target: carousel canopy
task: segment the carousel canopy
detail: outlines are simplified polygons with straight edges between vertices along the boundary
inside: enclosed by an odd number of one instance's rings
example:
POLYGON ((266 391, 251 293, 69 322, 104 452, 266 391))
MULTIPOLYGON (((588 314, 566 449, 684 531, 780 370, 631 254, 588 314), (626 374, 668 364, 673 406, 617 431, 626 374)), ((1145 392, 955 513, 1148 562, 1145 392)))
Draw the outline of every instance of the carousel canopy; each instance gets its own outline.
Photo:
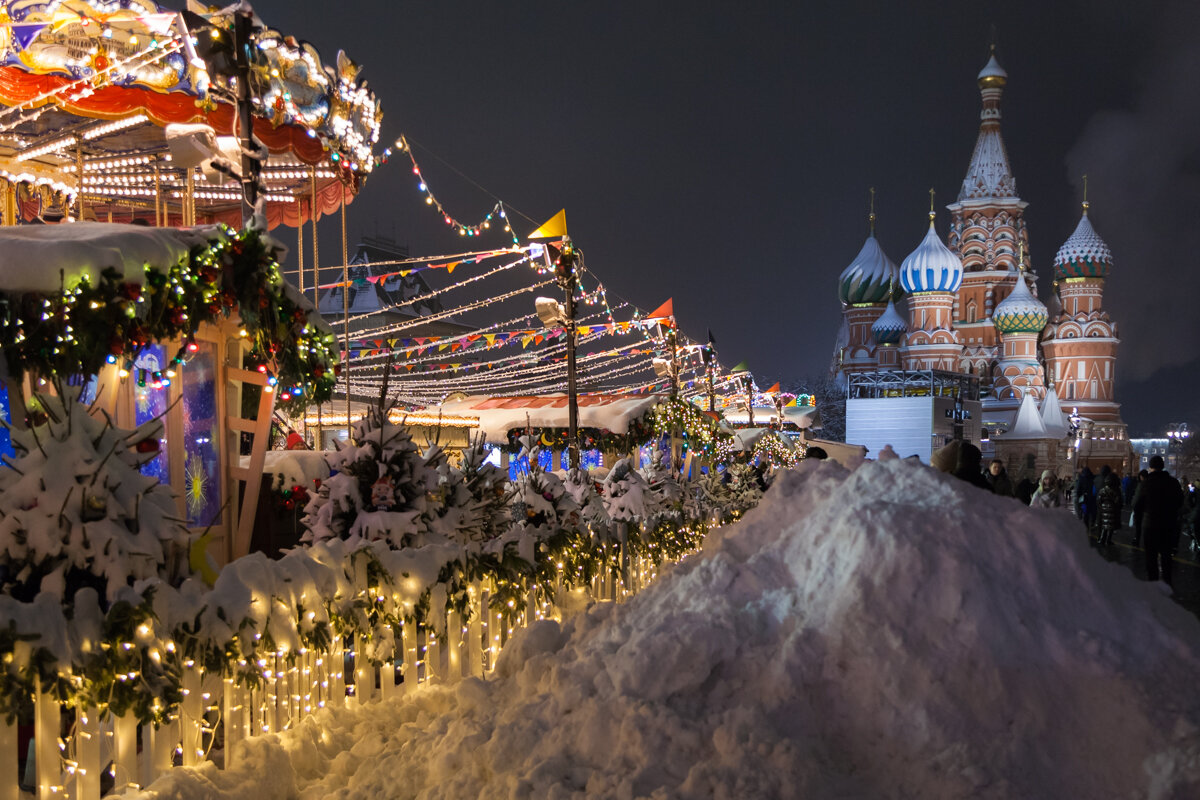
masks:
MULTIPOLYGON (((18 215, 26 220, 51 211, 68 212, 82 191, 83 217, 126 219, 139 214, 170 225, 195 220, 240 223, 240 190, 229 168, 237 169, 240 153, 235 140, 236 113, 231 79, 209 71, 232 34, 232 9, 204 15, 182 14, 145 0, 0 0, 0 105, 0 173, 0 177, 20 186, 18 215), (207 148, 172 147, 167 126, 189 125, 186 144, 207 140, 207 148), (194 214, 185 213, 188 202, 194 203, 194 214), (197 139, 197 125, 208 134, 197 139)), ((372 147, 378 141, 381 112, 376 98, 358 77, 359 67, 339 52, 335 66, 326 65, 312 46, 268 28, 255 18, 251 40, 250 90, 254 106, 253 135, 270 154, 263 166, 268 222, 293 224, 331 211, 350 198, 373 165, 372 147)))

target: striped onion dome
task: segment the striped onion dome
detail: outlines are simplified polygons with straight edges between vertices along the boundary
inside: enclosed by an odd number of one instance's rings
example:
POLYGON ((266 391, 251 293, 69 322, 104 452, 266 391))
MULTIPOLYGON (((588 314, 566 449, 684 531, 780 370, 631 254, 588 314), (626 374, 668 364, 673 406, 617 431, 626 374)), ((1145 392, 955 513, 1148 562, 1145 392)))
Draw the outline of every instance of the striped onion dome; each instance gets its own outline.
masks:
POLYGON ((900 270, 900 281, 903 288, 907 293, 934 292, 955 292, 961 286, 963 271, 961 259, 942 242, 937 233, 931 213, 929 230, 920 244, 902 263, 900 270))
POLYGON ((993 325, 1002 333, 1033 333, 1040 332, 1048 322, 1048 308, 1036 298, 1029 288, 1023 273, 1018 278, 1013 290, 995 309, 992 316, 993 325))
POLYGON ((850 305, 882 303, 888 299, 889 289, 897 275, 897 268, 882 250, 876 239, 872 233, 867 239, 855 259, 841 274, 839 281, 839 297, 844 304, 850 305))
POLYGON ((889 299, 887 307, 883 314, 874 322, 871 328, 874 339, 878 344, 897 344, 907 329, 907 323, 896 309, 893 301, 889 299))
POLYGON ((1086 207, 1075 231, 1059 249, 1054 261, 1055 274, 1058 279, 1096 277, 1102 278, 1106 277, 1112 265, 1112 255, 1107 245, 1096 232, 1090 222, 1086 207))

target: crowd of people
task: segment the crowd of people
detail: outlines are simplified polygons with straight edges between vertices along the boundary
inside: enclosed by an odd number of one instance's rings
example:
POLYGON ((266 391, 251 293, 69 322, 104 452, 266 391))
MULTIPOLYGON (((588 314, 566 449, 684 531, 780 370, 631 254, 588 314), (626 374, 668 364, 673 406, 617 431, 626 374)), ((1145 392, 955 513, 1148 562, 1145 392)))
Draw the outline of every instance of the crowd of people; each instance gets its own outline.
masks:
POLYGON ((1097 474, 1084 465, 1073 478, 1060 479, 1053 470, 1045 469, 1036 484, 1033 480, 1033 457, 1029 456, 1020 478, 1014 482, 1009 476, 1002 459, 993 459, 984 470, 981 450, 970 442, 953 441, 933 454, 931 464, 940 470, 997 495, 1010 496, 1033 508, 1069 508, 1103 547, 1111 546, 1114 533, 1128 526, 1132 535, 1131 544, 1144 550, 1148 580, 1172 583, 1171 563, 1181 536, 1200 537, 1200 506, 1195 485, 1184 478, 1182 482, 1167 472, 1162 456, 1151 457, 1147 468, 1136 475, 1121 476, 1105 464, 1097 474))

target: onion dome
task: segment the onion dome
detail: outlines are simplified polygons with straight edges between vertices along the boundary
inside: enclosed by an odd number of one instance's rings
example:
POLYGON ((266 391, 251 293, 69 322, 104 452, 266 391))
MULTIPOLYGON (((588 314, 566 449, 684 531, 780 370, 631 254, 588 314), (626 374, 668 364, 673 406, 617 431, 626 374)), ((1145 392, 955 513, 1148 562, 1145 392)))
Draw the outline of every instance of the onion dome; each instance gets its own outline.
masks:
POLYGON ((960 257, 950 250, 941 240, 936 231, 933 215, 931 213, 929 230, 920 244, 902 263, 900 270, 900 281, 903 288, 907 293, 934 292, 954 292, 961 286, 963 270, 960 257))
POLYGON ((1048 322, 1048 308, 1036 298, 1030 290, 1022 271, 1013 290, 995 309, 992 316, 993 323, 997 330, 1004 334, 1040 332, 1048 322))
POLYGON ((1102 278, 1106 277, 1112 265, 1112 257, 1111 252, 1106 244, 1095 231, 1088 219, 1086 203, 1083 214, 1075 231, 1059 249, 1054 261, 1055 275, 1058 279, 1095 277, 1102 278))
POLYGON ((907 329, 907 323, 900 315, 896 309, 893 301, 889 299, 885 312, 873 323, 871 328, 874 340, 878 344, 897 344, 907 329))
POLYGON ((852 263, 842 272, 839 281, 839 296, 842 302, 849 305, 884 303, 888 299, 890 287, 897 275, 897 268, 882 250, 875 237, 871 233, 852 263))
POLYGON ((1007 74, 998 62, 993 49, 990 57, 988 61, 977 77, 978 85, 980 89, 989 88, 1002 88, 1006 86, 1007 80, 1007 74))

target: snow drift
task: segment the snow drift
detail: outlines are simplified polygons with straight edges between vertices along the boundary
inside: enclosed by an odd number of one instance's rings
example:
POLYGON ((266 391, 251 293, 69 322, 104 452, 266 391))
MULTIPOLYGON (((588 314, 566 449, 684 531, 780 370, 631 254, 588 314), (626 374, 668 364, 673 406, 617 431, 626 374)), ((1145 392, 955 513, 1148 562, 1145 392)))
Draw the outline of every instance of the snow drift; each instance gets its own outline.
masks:
POLYGON ((504 651, 495 678, 426 689, 411 697, 357 709, 324 710, 293 731, 248 742, 240 766, 228 771, 175 769, 149 789, 145 797, 309 797, 481 798, 1118 797, 1189 798, 1200 796, 1200 706, 1193 685, 1200 672, 1200 623, 1159 591, 1093 554, 1075 520, 1064 512, 1026 508, 920 466, 899 460, 866 464, 851 473, 830 462, 809 463, 783 476, 742 523, 712 534, 702 556, 689 559, 625 605, 597 604, 562 624, 544 621, 517 636, 504 651))

